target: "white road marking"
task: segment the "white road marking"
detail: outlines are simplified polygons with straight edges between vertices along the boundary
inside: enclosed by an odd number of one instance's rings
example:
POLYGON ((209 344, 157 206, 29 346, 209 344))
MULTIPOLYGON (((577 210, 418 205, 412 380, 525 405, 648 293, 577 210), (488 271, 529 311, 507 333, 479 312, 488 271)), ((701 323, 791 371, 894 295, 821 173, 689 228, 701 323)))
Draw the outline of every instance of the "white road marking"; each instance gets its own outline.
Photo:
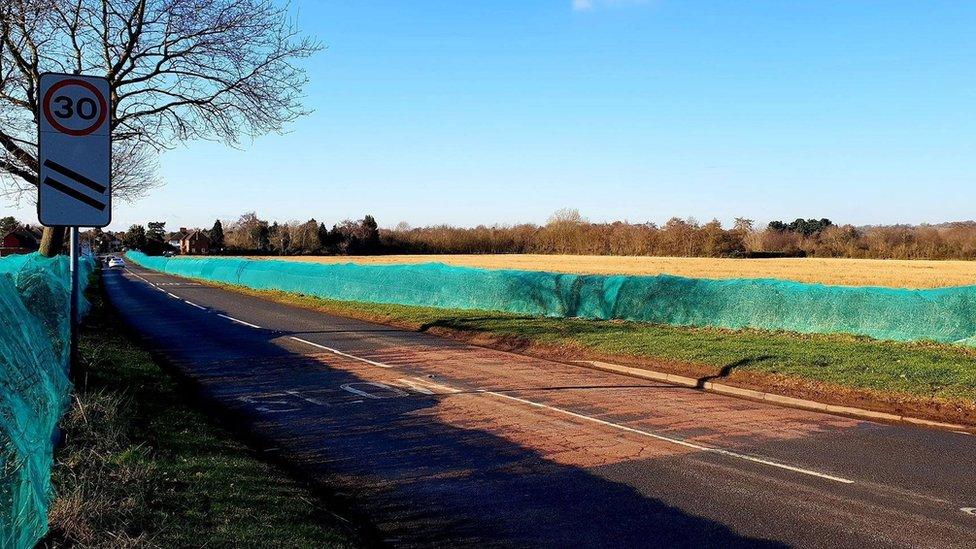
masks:
POLYGON ((301 410, 302 408, 293 406, 294 405, 286 400, 259 400, 263 398, 275 398, 279 396, 285 396, 285 392, 266 395, 247 395, 239 396, 237 400, 254 405, 257 411, 268 413, 287 413, 301 410), (273 408, 270 406, 284 406, 283 407, 273 408), (291 405, 292 407, 286 407, 291 405))
POLYGON ((965 508, 961 508, 960 510, 964 513, 969 515, 976 516, 976 507, 967 507, 965 508))
MULTIPOLYGON (((199 309, 204 310, 208 309, 199 305, 188 300, 183 299, 176 295, 166 291, 159 286, 166 285, 179 285, 176 283, 162 283, 159 285, 153 283, 141 276, 130 272, 134 276, 140 279, 159 290, 164 292, 168 295, 174 298, 179 299, 192 306, 199 309)), ((243 324, 248 324, 246 323, 240 322, 243 324)))
POLYGON ((131 271, 127 270, 125 271, 129 273, 138 278, 159 291, 166 293, 166 291, 154 283, 141 276, 131 271))
POLYGON ((742 460, 765 465, 798 473, 846 484, 854 484, 853 480, 822 473, 769 460, 754 456, 702 445, 633 428, 540 403, 492 391, 479 391, 487 394, 515 401, 532 406, 565 414, 582 420, 596 423, 621 430, 641 435, 704 452, 714 453, 742 460))
POLYGON ((427 386, 432 388, 440 390, 450 394, 454 394, 462 392, 461 390, 456 388, 434 382, 427 379, 418 377, 414 377, 415 383, 419 383, 427 386))
POLYGON ((408 393, 394 387, 378 382, 356 382, 340 385, 341 389, 354 394, 373 399, 382 399, 408 396, 408 393), (378 395, 370 391, 356 388, 356 386, 363 387, 371 387, 380 389, 392 394, 378 395))
POLYGON ((257 329, 261 329, 261 327, 241 320, 225 315, 217 313, 219 314, 217 315, 233 322, 257 329))
POLYGON ((153 284, 143 277, 131 271, 125 271, 148 284, 153 285, 153 284))
POLYGON ((328 406, 330 405, 326 402, 308 395, 305 392, 289 390, 286 393, 301 399, 304 401, 317 405, 322 406, 328 406))
POLYGON ((419 392, 423 394, 431 395, 435 394, 434 392, 412 380, 404 378, 401 378, 397 381, 405 386, 415 391, 419 392))
POLYGON ((338 350, 300 338, 292 336, 291 339, 332 353, 341 356, 383 368, 391 368, 391 366, 389 365, 363 358, 348 354, 338 350))

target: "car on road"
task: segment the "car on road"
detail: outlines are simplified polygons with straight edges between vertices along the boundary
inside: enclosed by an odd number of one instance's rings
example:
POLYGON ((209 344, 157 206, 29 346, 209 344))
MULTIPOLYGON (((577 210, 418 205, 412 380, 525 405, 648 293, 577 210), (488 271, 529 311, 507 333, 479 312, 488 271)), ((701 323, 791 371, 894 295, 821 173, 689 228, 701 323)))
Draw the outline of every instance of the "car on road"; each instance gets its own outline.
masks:
POLYGON ((122 268, 126 266, 125 262, 122 258, 116 257, 112 257, 108 262, 108 269, 122 268))

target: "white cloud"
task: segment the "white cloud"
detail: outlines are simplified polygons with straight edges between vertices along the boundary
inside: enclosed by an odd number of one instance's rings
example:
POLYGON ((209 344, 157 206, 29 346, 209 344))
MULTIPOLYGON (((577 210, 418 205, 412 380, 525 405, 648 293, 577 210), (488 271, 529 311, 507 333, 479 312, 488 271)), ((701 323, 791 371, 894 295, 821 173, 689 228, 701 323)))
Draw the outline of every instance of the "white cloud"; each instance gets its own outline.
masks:
POLYGON ((590 11, 602 7, 609 7, 635 5, 645 4, 649 3, 649 0, 572 0, 571 3, 573 11, 590 11))

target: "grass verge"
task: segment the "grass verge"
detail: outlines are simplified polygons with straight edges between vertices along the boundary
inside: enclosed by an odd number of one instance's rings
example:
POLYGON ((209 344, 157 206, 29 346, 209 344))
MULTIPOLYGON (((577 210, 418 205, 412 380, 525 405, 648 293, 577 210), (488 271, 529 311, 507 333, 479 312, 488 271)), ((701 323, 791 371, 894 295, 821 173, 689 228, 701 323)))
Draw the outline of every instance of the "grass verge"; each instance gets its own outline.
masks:
POLYGON ((64 444, 56 451, 53 481, 57 494, 50 511, 50 532, 42 545, 48 547, 78 546, 119 547, 342 547, 355 545, 351 535, 309 490, 258 457, 226 431, 186 403, 177 386, 150 355, 126 336, 119 321, 108 307, 97 281, 89 292, 94 307, 81 333, 80 346, 83 369, 78 372, 72 406, 63 422, 64 444))
POLYGON ((865 337, 842 335, 808 335, 785 332, 680 327, 633 322, 525 317, 504 313, 337 301, 276 291, 260 291, 225 285, 218 286, 257 297, 340 315, 431 333, 499 349, 566 361, 602 360, 700 378, 707 378, 739 386, 840 405, 855 406, 934 420, 976 425, 976 349, 928 342, 908 343, 880 341, 865 337))

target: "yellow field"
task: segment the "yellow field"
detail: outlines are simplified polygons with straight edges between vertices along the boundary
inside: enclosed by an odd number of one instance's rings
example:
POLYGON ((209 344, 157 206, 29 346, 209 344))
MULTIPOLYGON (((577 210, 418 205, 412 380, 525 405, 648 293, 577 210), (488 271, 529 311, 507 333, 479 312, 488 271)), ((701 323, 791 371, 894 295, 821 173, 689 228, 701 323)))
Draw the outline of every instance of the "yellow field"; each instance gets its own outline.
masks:
POLYGON ((706 278, 777 278, 804 282, 856 286, 879 286, 909 288, 928 288, 976 284, 976 262, 792 258, 788 259, 723 259, 701 258, 531 255, 390 255, 366 257, 331 256, 323 257, 271 257, 265 258, 326 263, 395 264, 435 262, 492 269, 517 269, 586 274, 615 274, 648 275, 664 273, 683 276, 706 278))

